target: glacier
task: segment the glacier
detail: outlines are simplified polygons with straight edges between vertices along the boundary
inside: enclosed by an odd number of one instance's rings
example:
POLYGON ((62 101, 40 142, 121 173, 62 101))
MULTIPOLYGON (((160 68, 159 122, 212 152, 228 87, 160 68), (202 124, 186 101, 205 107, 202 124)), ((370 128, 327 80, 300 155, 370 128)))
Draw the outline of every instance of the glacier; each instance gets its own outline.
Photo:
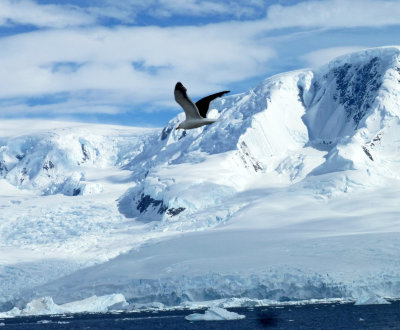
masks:
POLYGON ((400 211, 398 197, 400 189, 400 46, 369 49, 342 56, 319 68, 298 70, 269 77, 247 92, 218 99, 211 104, 209 116, 218 119, 216 123, 206 127, 185 131, 174 129, 183 118, 183 112, 160 129, 31 120, 4 120, 0 124, 0 311, 28 311, 33 302, 45 300, 59 306, 95 297, 117 297, 128 304, 130 309, 156 305, 168 307, 207 301, 236 301, 238 305, 262 301, 269 303, 338 299, 366 302, 400 298, 399 262, 400 242, 400 211))

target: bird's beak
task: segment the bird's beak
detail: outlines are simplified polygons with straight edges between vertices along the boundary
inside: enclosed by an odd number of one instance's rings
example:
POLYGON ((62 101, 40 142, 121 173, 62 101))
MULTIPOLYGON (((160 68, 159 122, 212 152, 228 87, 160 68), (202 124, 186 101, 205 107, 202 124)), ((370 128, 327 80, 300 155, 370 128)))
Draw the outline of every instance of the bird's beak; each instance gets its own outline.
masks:
POLYGON ((178 127, 176 127, 175 130, 178 130, 178 127))

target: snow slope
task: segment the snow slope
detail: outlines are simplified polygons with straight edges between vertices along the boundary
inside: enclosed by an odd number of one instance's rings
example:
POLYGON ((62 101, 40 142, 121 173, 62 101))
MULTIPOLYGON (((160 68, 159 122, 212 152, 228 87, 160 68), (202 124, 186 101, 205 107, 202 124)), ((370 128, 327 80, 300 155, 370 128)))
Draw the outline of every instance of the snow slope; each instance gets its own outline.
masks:
POLYGON ((102 191, 102 185, 87 182, 86 177, 92 169, 99 170, 122 165, 141 152, 150 130, 137 128, 134 135, 131 130, 120 127, 106 127, 89 125, 65 123, 63 128, 61 123, 50 123, 51 129, 40 128, 41 123, 33 121, 25 123, 28 127, 19 128, 20 122, 7 121, 2 123, 2 133, 0 137, 0 173, 8 182, 17 187, 33 191, 37 194, 48 195, 60 193, 71 196, 95 193, 102 191))
POLYGON ((125 190, 132 186, 132 172, 123 170, 121 166, 138 153, 157 130, 72 123, 15 120, 0 122, 0 163, 4 164, 0 186, 0 289, 0 302, 8 301, 21 290, 36 286, 96 262, 104 261, 132 248, 132 244, 123 238, 130 234, 131 229, 140 227, 125 219, 119 212, 115 201, 125 190))
POLYGON ((6 128, 19 123, 4 122, 0 139, 1 191, 0 250, 3 310, 16 305, 21 309, 32 299, 51 296, 58 305, 95 296, 122 294, 131 305, 158 302, 171 306, 188 302, 238 297, 256 299, 288 300, 342 298, 365 300, 383 297, 400 298, 399 262, 400 242, 400 208, 397 197, 400 191, 400 47, 387 47, 366 50, 340 57, 318 69, 289 72, 268 78, 248 92, 214 100, 210 116, 219 118, 215 124, 189 131, 174 130, 184 114, 177 115, 163 130, 107 127, 91 125, 70 127, 52 123, 53 129, 31 130, 22 135, 20 130, 6 128))

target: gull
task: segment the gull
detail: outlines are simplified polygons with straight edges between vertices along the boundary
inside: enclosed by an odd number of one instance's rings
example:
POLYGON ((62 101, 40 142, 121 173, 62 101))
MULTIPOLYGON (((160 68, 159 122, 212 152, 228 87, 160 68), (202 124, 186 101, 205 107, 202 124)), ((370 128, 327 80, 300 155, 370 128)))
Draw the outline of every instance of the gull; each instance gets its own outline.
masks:
POLYGON ((210 102, 216 98, 230 92, 231 91, 224 91, 207 96, 201 99, 195 103, 189 98, 186 92, 187 90, 182 84, 181 82, 178 82, 175 87, 174 94, 176 102, 182 107, 186 115, 186 119, 177 126, 176 129, 191 129, 196 128, 214 123, 217 119, 206 118, 210 102))

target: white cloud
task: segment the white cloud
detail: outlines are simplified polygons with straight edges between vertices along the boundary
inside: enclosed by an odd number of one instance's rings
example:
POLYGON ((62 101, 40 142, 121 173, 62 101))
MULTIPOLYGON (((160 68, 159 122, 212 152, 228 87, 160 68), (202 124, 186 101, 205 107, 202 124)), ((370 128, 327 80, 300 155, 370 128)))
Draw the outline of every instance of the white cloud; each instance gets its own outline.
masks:
POLYGON ((343 47, 333 47, 321 49, 314 51, 302 56, 303 61, 305 61, 309 67, 313 67, 313 68, 321 66, 328 63, 328 62, 337 57, 345 54, 361 50, 368 47, 356 46, 345 46, 343 47))
MULTIPOLYGON (((157 27, 121 26, 110 28, 98 27, 98 17, 109 17, 125 22, 131 22, 141 13, 170 16, 175 15, 204 16, 219 13, 227 20, 238 17, 253 17, 256 10, 263 11, 267 2, 255 0, 246 3, 234 0, 225 2, 188 0, 177 1, 167 0, 105 0, 97 2, 96 7, 80 8, 64 5, 40 5, 31 0, 0 0, 0 24, 31 24, 47 28, 39 31, 0 38, 0 97, 3 101, 0 112, 26 113, 44 111, 113 113, 135 107, 145 109, 157 109, 174 104, 172 91, 176 81, 180 80, 187 85, 191 96, 196 97, 269 72, 269 61, 277 56, 274 47, 281 43, 290 48, 289 43, 294 40, 283 31, 268 40, 264 37, 274 29, 292 27, 327 28, 363 26, 380 26, 399 23, 400 11, 400 2, 394 1, 359 0, 349 1, 341 0, 309 1, 290 6, 271 6, 266 17, 258 20, 237 21, 197 26, 157 27), (56 104, 41 106, 24 104, 27 97, 45 97, 62 93, 66 95, 65 99, 56 104), (13 100, 8 105, 3 100, 13 100), (160 12, 153 11, 156 6, 160 12)), ((303 59, 311 66, 318 66, 343 53, 359 49, 358 47, 331 47, 308 53, 303 59)), ((298 60, 297 50, 293 48, 293 55, 286 58, 298 60)))
POLYGON ((11 25, 15 24, 30 25, 41 27, 50 27, 61 28, 71 26, 90 24, 94 23, 94 19, 77 8, 71 6, 49 5, 40 5, 30 0, 0 0, 0 25, 11 25))
POLYGON ((231 15, 235 17, 246 17, 253 16, 257 13, 254 4, 252 6, 248 3, 246 4, 242 2, 233 1, 225 2, 190 0, 158 0, 156 7, 158 8, 152 11, 157 15, 167 16, 180 15, 194 16, 215 15, 231 15))
POLYGON ((85 93, 89 105, 92 97, 97 98, 99 94, 103 95, 103 104, 107 105, 104 109, 110 112, 108 104, 116 101, 120 106, 149 103, 151 108, 161 104, 173 104, 172 91, 176 81, 181 80, 190 86, 193 95, 214 91, 229 84, 261 74, 267 70, 267 61, 275 55, 272 49, 254 39, 252 32, 242 28, 240 24, 229 23, 195 27, 162 28, 158 27, 136 27, 100 28, 38 31, 0 39, 0 98, 15 98, 34 97, 58 93, 75 93, 87 91, 98 91, 94 94, 85 93))
MULTIPOLYGON (((322 0, 302 1, 292 5, 279 5, 273 4, 281 1, 262 1, 256 0, 250 1, 228 0, 224 1, 196 0, 150 0, 146 1, 132 0, 102 0, 96 6, 91 8, 93 15, 111 17, 125 21, 133 21, 135 17, 141 14, 169 17, 177 15, 192 16, 207 16, 224 15, 224 19, 240 18, 251 19, 263 17, 265 12, 267 13, 265 19, 258 22, 263 25, 265 30, 293 27, 303 27, 307 28, 318 27, 330 28, 345 27, 369 27, 384 26, 394 24, 400 24, 400 2, 396 0, 322 0)), ((283 3, 290 3, 289 0, 283 3)))
POLYGON ((243 18, 262 17, 268 5, 265 1, 254 0, 245 2, 240 0, 217 1, 203 0, 149 0, 145 1, 131 0, 103 0, 97 2, 95 6, 90 7, 88 11, 97 17, 107 17, 116 19, 125 22, 134 22, 139 15, 144 14, 158 18, 167 18, 179 15, 190 17, 207 17, 219 15, 224 16, 222 20, 237 18, 243 18))
POLYGON ((220 15, 224 21, 234 18, 254 19, 256 17, 260 18, 267 12, 265 19, 259 21, 265 30, 293 27, 322 27, 326 28, 347 27, 370 27, 400 24, 400 2, 396 0, 341 0, 303 1, 293 5, 269 5, 274 2, 269 2, 257 0, 248 1, 230 0, 223 1, 199 0, 101 0, 94 2, 81 1, 81 7, 69 5, 67 0, 62 4, 39 4, 33 0, 0 0, 0 25, 19 24, 29 24, 41 27, 54 27, 59 28, 84 25, 96 24, 99 18, 112 18, 118 20, 122 23, 133 23, 138 16, 144 14, 157 17, 172 17, 177 15, 188 16, 206 17, 220 15), (93 5, 87 7, 87 3, 93 5))
POLYGON ((323 27, 327 28, 346 27, 370 27, 383 26, 395 24, 400 24, 400 1, 396 0, 327 0, 325 1, 305 1, 292 6, 286 6, 276 5, 269 7, 265 23, 268 29, 272 29, 292 27, 323 27))

